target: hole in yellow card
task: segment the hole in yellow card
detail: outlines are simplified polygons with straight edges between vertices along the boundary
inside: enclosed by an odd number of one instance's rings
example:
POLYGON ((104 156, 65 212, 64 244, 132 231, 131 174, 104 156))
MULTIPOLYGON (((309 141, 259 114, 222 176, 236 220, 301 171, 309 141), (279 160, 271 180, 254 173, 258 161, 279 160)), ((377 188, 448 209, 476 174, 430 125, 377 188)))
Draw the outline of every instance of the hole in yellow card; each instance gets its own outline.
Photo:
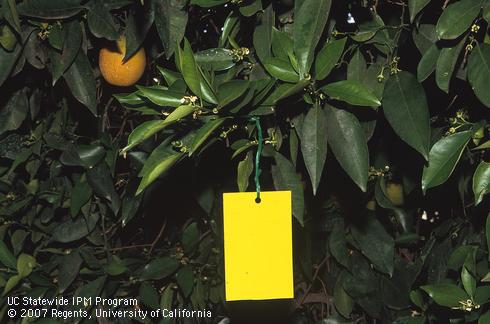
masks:
POLYGON ((277 191, 273 192, 261 192, 261 201, 256 203, 256 192, 238 193, 223 193, 224 225, 225 289, 227 301, 248 300, 264 300, 290 298, 294 298, 292 239, 292 204, 290 191, 277 191))

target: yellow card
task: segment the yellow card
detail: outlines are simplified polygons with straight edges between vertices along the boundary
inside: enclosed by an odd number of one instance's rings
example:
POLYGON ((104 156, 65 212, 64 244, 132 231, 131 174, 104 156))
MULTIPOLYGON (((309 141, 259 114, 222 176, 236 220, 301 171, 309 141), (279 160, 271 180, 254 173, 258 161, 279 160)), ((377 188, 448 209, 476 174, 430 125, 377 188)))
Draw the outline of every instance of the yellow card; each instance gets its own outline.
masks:
POLYGON ((224 219, 224 249, 226 301, 243 300, 259 300, 289 298, 294 298, 292 246, 292 203, 290 191, 277 191, 273 192, 261 192, 261 203, 255 203, 256 192, 238 193, 225 193, 223 197, 224 219))

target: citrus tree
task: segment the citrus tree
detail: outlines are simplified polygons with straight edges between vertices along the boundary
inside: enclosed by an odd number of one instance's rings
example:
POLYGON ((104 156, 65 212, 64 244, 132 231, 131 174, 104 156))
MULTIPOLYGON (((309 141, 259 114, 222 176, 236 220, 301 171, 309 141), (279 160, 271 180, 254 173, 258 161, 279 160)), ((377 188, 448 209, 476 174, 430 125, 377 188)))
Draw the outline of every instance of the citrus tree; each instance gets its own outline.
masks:
MULTIPOLYGON (((260 311, 245 303, 250 322, 283 317, 283 322, 312 323, 444 323, 490 323, 489 299, 490 189, 490 68, 490 0, 280 0, 0 0, 0 238, 0 317, 3 322, 21 321, 20 317, 9 319, 7 297, 135 297, 143 309, 211 309, 212 319, 188 319, 188 322, 216 322, 245 315, 224 302, 221 212, 222 192, 265 190, 291 190, 294 220, 295 300, 283 302, 282 311, 260 311)), ((58 323, 64 320, 32 316, 23 322, 58 323)))

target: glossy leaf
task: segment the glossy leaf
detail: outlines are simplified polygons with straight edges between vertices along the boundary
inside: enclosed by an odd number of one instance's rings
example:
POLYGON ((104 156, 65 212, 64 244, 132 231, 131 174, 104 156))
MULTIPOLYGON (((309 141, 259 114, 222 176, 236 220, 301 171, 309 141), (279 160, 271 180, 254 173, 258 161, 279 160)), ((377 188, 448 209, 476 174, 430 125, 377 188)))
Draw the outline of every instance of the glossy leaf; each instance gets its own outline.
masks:
POLYGON ((305 164, 311 180, 314 196, 316 194, 321 178, 326 160, 328 147, 327 142, 327 129, 326 131, 327 121, 326 116, 322 108, 318 106, 310 108, 303 122, 302 132, 300 137, 301 149, 305 164))
POLYGON ((293 164, 289 160, 279 153, 277 151, 274 156, 276 163, 276 167, 273 172, 274 183, 276 190, 292 190, 292 203, 293 215, 302 226, 304 225, 304 196, 302 184, 299 175, 297 174, 293 164))
POLYGON ((467 39, 463 38, 458 44, 453 47, 446 47, 441 50, 439 57, 436 64, 436 82, 440 89, 448 93, 449 91, 450 83, 453 75, 462 49, 467 39))
POLYGON ((485 106, 490 107, 490 93, 488 90, 488 86, 490 83, 490 44, 479 44, 474 48, 469 56, 468 65, 468 79, 476 95, 479 99, 485 106))
POLYGON ((149 185, 153 182, 161 175, 167 171, 183 157, 184 153, 174 151, 168 142, 164 142, 155 149, 147 160, 142 170, 140 171, 139 176, 143 178, 141 181, 136 193, 138 195, 149 185))
POLYGON ((233 57, 233 53, 230 49, 220 48, 212 48, 195 53, 195 58, 197 63, 203 68, 208 70, 217 71, 222 71, 227 70, 236 65, 233 57))
POLYGON ((109 40, 116 41, 119 37, 118 26, 114 22, 113 18, 110 12, 104 5, 103 0, 96 0, 95 5, 91 7, 87 15, 87 22, 91 32, 93 35, 99 38, 105 38, 109 40))
POLYGON ((248 151, 244 159, 238 163, 237 174, 237 182, 238 188, 240 192, 245 192, 247 189, 249 185, 249 179, 251 174, 252 174, 254 167, 254 162, 253 151, 248 151))
POLYGON ((64 78, 73 95, 77 100, 88 108, 93 115, 97 116, 97 105, 95 81, 90 63, 84 52, 80 50, 74 61, 64 74, 64 78))
POLYGON ((114 184, 109 166, 104 161, 96 166, 89 169, 86 174, 88 183, 99 197, 106 199, 110 204, 112 211, 116 214, 118 213, 120 206, 120 198, 115 189, 114 184))
POLYGON ((327 135, 328 141, 333 153, 341 166, 352 179, 359 187, 362 191, 366 191, 368 178, 369 160, 368 149, 365 136, 361 126, 357 118, 352 114, 344 110, 337 109, 330 106, 326 106, 325 111, 327 119, 327 135))
POLYGON ((154 135, 158 132, 162 130, 166 127, 171 125, 177 122, 181 119, 191 114, 195 109, 195 107, 191 105, 184 105, 178 107, 167 116, 165 120, 153 120, 145 122, 134 129, 132 133, 129 136, 128 141, 128 145, 123 149, 123 153, 131 149, 145 140, 154 135))
POLYGON ((293 34, 294 46, 294 52, 298 61, 299 69, 299 75, 303 78, 309 73, 313 60, 315 50, 324 30, 329 15, 331 4, 331 0, 304 0, 301 4, 295 7, 294 18, 295 16, 295 26, 293 34))
POLYGON ((344 101, 350 104, 360 106, 377 107, 381 105, 381 103, 377 97, 368 90, 365 86, 360 83, 356 81, 349 80, 345 80, 328 84, 320 89, 324 92, 330 97, 335 100, 344 101))
POLYGON ((337 40, 333 40, 325 44, 316 57, 314 69, 316 78, 317 80, 321 80, 325 79, 334 68, 337 64, 343 52, 347 40, 347 36, 337 40))
POLYGON ((436 284, 432 285, 428 285, 420 287, 423 290, 438 304, 442 306, 449 307, 457 307, 461 306, 460 301, 465 301, 469 298, 465 291, 453 284, 436 284))
POLYGON ((352 234, 354 239, 358 244, 361 251, 373 264, 376 269, 391 276, 392 276, 394 269, 394 241, 391 235, 387 233, 383 226, 373 215, 365 219, 361 226, 352 228, 352 234))
POLYGON ((275 58, 268 58, 263 62, 264 66, 269 73, 274 77, 280 80, 287 82, 295 83, 299 81, 299 76, 294 69, 290 63, 290 62, 283 59, 275 58))
POLYGON ((153 260, 144 267, 141 273, 139 278, 143 281, 148 280, 159 280, 170 276, 180 267, 180 263, 178 259, 167 257, 161 257, 153 260))
POLYGON ((92 194, 92 190, 90 186, 87 182, 77 182, 73 188, 71 193, 70 202, 70 213, 72 217, 77 216, 83 206, 89 201, 92 194))
POLYGON ((441 52, 441 49, 434 45, 430 47, 428 51, 424 54, 418 65, 417 70, 417 79, 420 83, 424 81, 435 71, 437 62, 441 52))
POLYGON ((474 174, 473 179, 473 191, 475 198, 475 204, 477 205, 482 202, 485 195, 490 192, 490 163, 482 161, 478 166, 474 174))
POLYGON ((17 5, 17 9, 20 15, 31 17, 49 19, 61 19, 68 18, 75 15, 80 12, 83 8, 81 0, 25 0, 17 5))
POLYGON ((184 297, 187 298, 192 293, 194 285, 194 273, 191 266, 186 266, 182 268, 176 273, 176 280, 182 292, 184 297))
POLYGON ((142 96, 148 99, 155 104, 164 107, 177 107, 182 105, 182 100, 186 94, 174 91, 161 88, 151 87, 147 87, 137 86, 138 90, 140 91, 142 96))
POLYGON ((218 102, 221 107, 225 106, 233 102, 244 94, 248 90, 250 85, 249 81, 243 80, 231 80, 220 85, 218 89, 218 102))
POLYGON ((426 159, 428 158, 430 139, 430 117, 424 89, 412 74, 402 71, 390 78, 387 83, 384 91, 383 100, 383 111, 388 121, 398 136, 421 154, 426 159))
POLYGON ((36 260, 33 256, 23 253, 22 253, 18 256, 17 261, 17 268, 18 276, 22 278, 28 277, 29 276, 36 265, 36 260))
POLYGON ((461 35, 469 28, 480 12, 482 4, 482 0, 461 0, 451 4, 444 10, 437 23, 436 29, 438 37, 441 39, 455 39, 461 35))
POLYGON ((425 193, 429 189, 444 183, 451 175, 460 159, 462 154, 472 135, 472 131, 465 131, 444 137, 434 144, 429 153, 428 166, 424 167, 422 178, 422 189, 425 193))
POLYGON ((0 261, 3 265, 12 269, 16 269, 16 260, 14 256, 10 251, 3 240, 0 240, 0 261))
POLYGON ((227 118, 219 118, 212 120, 208 121, 198 130, 197 130, 193 141, 189 148, 189 156, 193 155, 204 143, 217 128, 221 126, 226 119, 227 118))
POLYGON ((264 61, 271 56, 272 37, 272 33, 273 27, 275 23, 275 14, 273 10, 272 5, 269 5, 263 12, 260 18, 260 23, 255 29, 253 36, 253 44, 257 55, 260 60, 264 61))
POLYGON ((409 10, 410 16, 410 21, 413 23, 415 19, 415 18, 420 11, 429 4, 430 0, 409 0, 408 3, 409 10))
POLYGON ((79 273, 80 267, 82 264, 83 260, 77 250, 75 250, 68 254, 61 257, 60 264, 59 276, 58 281, 58 288, 60 293, 63 293, 72 283, 76 278, 79 273))
POLYGON ((0 110, 0 135, 8 131, 17 130, 15 129, 19 128, 27 116, 28 110, 28 102, 26 92, 26 90, 19 90, 12 95, 9 99, 5 106, 0 110))
POLYGON ((162 40, 165 51, 166 58, 169 59, 174 54, 177 45, 181 42, 184 37, 185 30, 188 20, 188 14, 186 10, 183 10, 186 3, 186 1, 179 0, 175 1, 169 0, 158 0, 153 1, 155 10, 155 25, 161 40, 162 40))

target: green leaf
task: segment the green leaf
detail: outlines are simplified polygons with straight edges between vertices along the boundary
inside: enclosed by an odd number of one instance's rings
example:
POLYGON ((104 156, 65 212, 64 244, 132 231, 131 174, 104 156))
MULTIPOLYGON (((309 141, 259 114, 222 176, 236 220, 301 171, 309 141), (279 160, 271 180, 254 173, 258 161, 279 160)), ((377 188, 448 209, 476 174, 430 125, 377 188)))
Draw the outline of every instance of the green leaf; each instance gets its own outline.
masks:
POLYGON ((311 180, 314 196, 316 194, 321 178, 326 160, 328 147, 327 142, 327 121, 325 113, 322 108, 316 105, 314 107, 310 108, 303 122, 302 132, 300 137, 301 149, 307 170, 311 180))
POLYGON ((452 47, 447 47, 442 49, 436 64, 436 82, 439 88, 447 93, 449 92, 450 83, 460 54, 463 47, 466 41, 466 38, 463 38, 456 46, 452 47))
POLYGON ((340 314, 346 318, 349 318, 355 304, 354 300, 347 294, 343 287, 344 282, 346 277, 345 275, 345 269, 337 278, 335 284, 333 293, 333 297, 336 309, 340 314))
POLYGON ((460 158, 472 135, 472 131, 465 131, 444 137, 434 144, 429 153, 428 166, 425 166, 423 170, 422 181, 422 189, 424 193, 429 189, 444 183, 450 176, 454 170, 460 158))
POLYGON ((289 60, 290 55, 294 55, 293 42, 292 38, 285 31, 281 31, 273 27, 272 34, 272 51, 274 56, 284 60, 289 60))
POLYGON ((430 0, 408 0, 408 4, 410 16, 410 22, 414 23, 415 18, 420 11, 429 4, 430 0))
POLYGON ((51 19, 61 19, 68 18, 75 15, 80 12, 84 8, 81 4, 82 0, 25 0, 17 5, 17 9, 20 15, 25 16, 38 18, 51 19))
POLYGON ((237 172, 237 182, 238 188, 240 192, 245 192, 247 189, 249 185, 249 179, 251 174, 252 174, 254 168, 254 164, 253 151, 248 151, 244 159, 238 163, 237 172))
POLYGON ((347 40, 347 36, 337 40, 332 40, 325 44, 316 57, 314 68, 316 80, 322 80, 326 78, 334 68, 337 64, 342 55, 347 40))
POLYGON ((294 24, 293 38, 294 42, 294 52, 298 61, 299 69, 299 74, 301 78, 305 78, 305 75, 309 73, 313 60, 316 47, 322 35, 324 29, 326 25, 330 10, 332 0, 304 0, 300 5, 295 6, 294 15, 295 19, 294 24))
POLYGON ((159 297, 158 293, 151 283, 150 283, 146 281, 141 283, 139 290, 139 294, 142 304, 152 309, 160 309, 159 301, 159 297))
POLYGON ((136 193, 138 195, 149 185, 153 182, 160 176, 170 169, 174 165, 184 156, 184 153, 174 151, 169 143, 163 142, 151 153, 139 175, 142 179, 136 193))
POLYGON ((184 230, 182 236, 182 245, 184 249, 184 252, 188 254, 192 253, 197 246, 198 246, 200 238, 200 234, 198 226, 196 222, 193 222, 187 226, 184 230))
POLYGON ((79 54, 81 48, 82 42, 82 30, 79 22, 76 20, 68 23, 65 23, 63 28, 62 49, 62 54, 60 55, 55 51, 51 49, 52 79, 52 85, 55 85, 57 81, 63 74, 72 64, 79 54))
POLYGON ((9 99, 5 106, 0 110, 0 135, 8 131, 16 130, 20 127, 27 116, 28 110, 28 101, 26 93, 26 89, 22 89, 12 94, 9 99))
POLYGON ((426 292, 436 303, 442 306, 449 307, 461 307, 460 301, 465 301, 469 299, 469 297, 464 290, 453 284, 436 284, 432 285, 427 285, 419 287, 426 292))
POLYGON ((19 15, 18 14, 17 5, 15 0, 2 0, 1 2, 0 19, 4 18, 7 23, 12 27, 13 27, 18 34, 22 34, 22 29, 20 23, 19 15), (3 16, 2 18, 2 14, 3 12, 3 16))
POLYGON ((386 85, 383 96, 383 108, 385 116, 397 135, 404 141, 421 154, 427 161, 430 142, 430 116, 424 89, 412 74, 403 71, 389 78, 386 85))
MULTIPOLYGON (((487 245, 488 251, 490 251, 490 213, 489 213, 486 220, 486 224, 485 229, 487 245)), ((488 259, 490 262, 490 252, 488 255, 488 259)))
POLYGON ((490 323, 490 311, 488 311, 486 312, 479 317, 478 324, 483 324, 490 323))
POLYGON ((99 219, 100 215, 97 213, 91 213, 86 217, 87 218, 78 216, 75 220, 69 219, 55 227, 52 234, 52 239, 62 243, 66 243, 78 240, 85 237, 93 231, 99 219))
POLYGON ((254 48, 258 57, 262 62, 271 56, 272 36, 273 27, 275 23, 275 12, 270 4, 263 12, 260 18, 260 23, 255 29, 253 36, 253 42, 254 48))
POLYGON ((10 26, 6 24, 7 25, 4 25, 0 26, 0 44, 3 48, 9 52, 13 51, 17 43, 17 40, 15 35, 10 26))
POLYGON ((441 49, 434 44, 434 45, 430 47, 428 51, 423 55, 418 65, 417 70, 417 79, 420 83, 424 81, 435 71, 437 62, 441 52, 441 49))
POLYGON ((219 118, 212 120, 208 121, 198 130, 197 130, 193 141, 189 148, 189 156, 192 156, 201 146, 218 127, 220 127, 227 118, 219 118))
POLYGON ((176 280, 181 290, 184 297, 187 298, 189 297, 193 290, 194 284, 194 273, 191 266, 185 266, 179 270, 176 274, 176 280))
POLYGON ((485 195, 490 192, 490 163, 482 161, 478 166, 474 174, 473 179, 473 190, 475 197, 475 205, 481 203, 485 195))
POLYGON ((0 86, 6 81, 12 71, 22 51, 22 47, 18 44, 13 51, 7 51, 2 47, 0 45, 0 86))
POLYGON ((92 194, 92 189, 87 182, 78 181, 73 188, 71 193, 70 200, 70 213, 72 217, 77 216, 83 206, 89 201, 92 194))
POLYGON ((74 97, 80 102, 87 107, 94 116, 97 116, 97 105, 95 81, 90 63, 83 50, 79 50, 77 55, 74 61, 64 74, 64 78, 74 97))
POLYGON ((153 3, 155 1, 144 1, 143 7, 138 7, 138 11, 129 13, 126 23, 126 28, 124 34, 126 41, 126 45, 124 61, 126 61, 134 55, 141 47, 145 39, 148 32, 152 26, 155 19, 155 15, 153 3))
POLYGON ((180 92, 169 90, 163 88, 149 87, 137 86, 138 90, 140 91, 142 96, 148 99, 155 104, 164 107, 177 107, 182 105, 182 100, 186 94, 180 92))
POLYGON ((476 290, 476 281, 472 274, 470 272, 466 267, 463 267, 461 273, 461 279, 463 286, 465 290, 472 299, 476 290))
POLYGON ((366 62, 364 56, 359 48, 355 51, 355 52, 348 65, 347 70, 347 80, 354 81, 360 83, 365 79, 367 71, 366 62))
POLYGON ((461 0, 454 3, 445 8, 437 23, 436 29, 439 39, 454 39, 460 36, 469 28, 480 12, 482 4, 482 0, 461 0))
POLYGON ((95 0, 95 4, 91 7, 87 15, 87 22, 89 27, 92 34, 98 38, 105 38, 113 41, 118 40, 119 36, 118 27, 115 23, 112 15, 108 9, 107 9, 102 0, 95 0))
POLYGON ((349 262, 349 258, 346 239, 344 225, 342 224, 336 224, 330 234, 329 241, 329 248, 330 252, 337 262, 338 262, 345 267, 348 267, 349 262))
POLYGON ((113 276, 118 276, 124 273, 128 270, 126 266, 123 261, 119 258, 117 256, 113 255, 108 263, 104 266, 104 270, 108 275, 113 276))
POLYGON ((60 293, 63 293, 72 283, 79 274, 81 264, 82 264, 83 260, 80 255, 78 251, 75 250, 68 254, 64 255, 60 258, 60 263, 58 279, 58 288, 60 293))
POLYGON ((369 158, 368 149, 364 132, 357 118, 352 114, 344 110, 337 109, 326 105, 325 109, 327 120, 327 134, 328 142, 334 154, 341 166, 364 193, 367 189, 369 165, 369 158))
POLYGON ((270 57, 266 59, 263 63, 266 70, 274 77, 280 80, 287 82, 295 83, 299 81, 299 75, 298 75, 289 61, 283 59, 270 57))
POLYGON ((3 265, 12 269, 16 269, 16 260, 14 256, 7 247, 4 241, 0 239, 0 261, 3 265))
POLYGON ((33 256, 23 253, 21 253, 17 259, 17 268, 18 276, 22 278, 28 277, 29 276, 36 265, 36 260, 33 256))
POLYGON ((231 80, 220 85, 218 89, 218 101, 220 106, 223 107, 231 103, 235 100, 242 96, 249 88, 250 82, 246 80, 231 80))
POLYGON ((202 95, 200 82, 201 78, 200 73, 193 54, 192 49, 186 38, 184 41, 184 48, 181 56, 179 55, 180 60, 180 65, 183 76, 185 81, 189 88, 197 97, 202 98, 202 95))
POLYGON ((110 206, 115 215, 118 213, 120 206, 120 198, 116 191, 114 187, 114 182, 112 178, 111 171, 106 163, 102 162, 96 166, 87 170, 86 177, 87 175, 87 181, 97 195, 105 199, 110 202, 110 206))
POLYGON ((373 216, 365 217, 364 222, 363 222, 357 226, 352 227, 352 236, 357 243, 361 251, 373 264, 376 269, 391 276, 392 276, 394 268, 394 241, 391 235, 388 234, 382 224, 373 216))
POLYGON ((362 84, 356 81, 349 80, 345 80, 328 84, 320 89, 334 100, 344 101, 350 104, 360 106, 377 107, 381 105, 381 103, 377 97, 371 93, 369 89, 362 84))
POLYGON ((232 50, 223 48, 211 48, 195 53, 195 58, 197 63, 203 68, 208 70, 217 71, 222 71, 227 70, 231 68, 236 64, 234 59, 232 50))
POLYGON ((155 25, 165 50, 165 57, 168 59, 174 54, 177 46, 181 42, 184 37, 186 27, 188 20, 188 15, 187 11, 183 9, 186 4, 186 1, 180 0, 175 1, 171 0, 156 0, 158 1, 153 1, 155 14, 155 25))
POLYGON ((126 152, 163 129, 177 122, 181 119, 184 118, 194 112, 195 107, 191 105, 184 105, 178 107, 164 120, 153 120, 145 122, 138 126, 133 131, 129 136, 128 140, 128 144, 122 151, 123 153, 126 152))
POLYGON ((273 170, 274 185, 277 190, 292 190, 292 204, 293 214, 298 221, 303 227, 304 223, 304 195, 301 180, 294 167, 291 161, 290 161, 278 152, 275 152, 276 167, 273 170))
POLYGON ((429 48, 435 44, 437 40, 436 29, 436 25, 426 24, 419 24, 418 28, 414 28, 412 35, 414 42, 421 54, 425 54, 429 48))
POLYGON ((490 93, 488 90, 488 86, 490 83, 490 44, 477 44, 474 48, 469 56, 468 65, 468 79, 475 93, 478 98, 485 106, 490 107, 490 93))
POLYGON ((162 257, 153 260, 149 263, 143 268, 139 279, 143 281, 148 280, 159 280, 168 277, 174 273, 180 266, 180 261, 176 259, 168 257, 162 257))
POLYGON ((2 296, 4 296, 18 284, 22 279, 23 278, 18 275, 13 275, 15 276, 10 277, 5 285, 2 296))
POLYGON ((100 276, 100 277, 86 284, 76 291, 75 297, 87 298, 95 296, 100 296, 100 294, 105 284, 106 280, 106 276, 100 276))

